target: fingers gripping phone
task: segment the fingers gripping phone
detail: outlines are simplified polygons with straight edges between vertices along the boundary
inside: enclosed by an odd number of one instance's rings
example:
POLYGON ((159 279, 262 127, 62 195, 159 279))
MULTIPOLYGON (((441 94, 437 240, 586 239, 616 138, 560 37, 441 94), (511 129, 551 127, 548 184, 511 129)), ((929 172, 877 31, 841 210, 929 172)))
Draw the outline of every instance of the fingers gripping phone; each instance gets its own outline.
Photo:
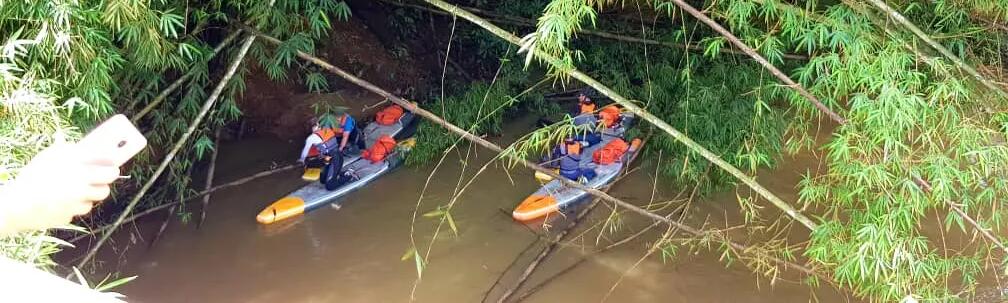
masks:
POLYGON ((120 166, 124 164, 138 153, 146 146, 147 142, 146 138, 140 132, 125 115, 120 114, 112 117, 100 124, 79 141, 77 144, 84 151, 99 155, 105 159, 111 160, 115 165, 120 166))

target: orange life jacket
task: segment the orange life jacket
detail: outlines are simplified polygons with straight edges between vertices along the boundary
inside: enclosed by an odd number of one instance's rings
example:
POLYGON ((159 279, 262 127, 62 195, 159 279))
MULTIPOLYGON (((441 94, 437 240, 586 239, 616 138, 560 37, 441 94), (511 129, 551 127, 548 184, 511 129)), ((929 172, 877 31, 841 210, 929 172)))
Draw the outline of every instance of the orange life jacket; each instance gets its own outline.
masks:
POLYGON ((612 127, 619 121, 620 115, 620 109, 614 105, 610 105, 603 108, 598 114, 600 119, 603 126, 607 128, 612 127))
MULTIPOLYGON (((334 128, 327 127, 323 127, 313 133, 321 138, 322 143, 324 144, 337 137, 343 135, 343 127, 346 122, 347 115, 341 115, 339 122, 338 127, 334 128)), ((308 157, 312 157, 317 156, 321 154, 321 152, 316 145, 312 145, 309 150, 308 157)))
POLYGON ((592 103, 579 103, 580 110, 580 114, 583 114, 590 113, 594 112, 596 108, 596 104, 592 103))
MULTIPOLYGON (((323 143, 327 142, 335 137, 336 137, 337 133, 334 129, 330 128, 322 128, 312 133, 316 135, 321 138, 323 143)), ((310 148, 307 156, 312 157, 320 155, 321 153, 317 145, 312 145, 310 148)))
POLYGON ((377 163, 384 160, 387 156, 393 152, 396 144, 395 140, 390 136, 386 134, 379 137, 373 145, 362 153, 361 157, 370 161, 373 163, 377 163))
POLYGON ((593 161, 600 165, 607 165, 615 162, 626 153, 630 146, 624 140, 617 138, 598 150, 593 155, 593 161))
POLYGON ((394 124, 401 118, 404 113, 404 109, 397 105, 392 105, 383 109, 376 114, 375 118, 375 122, 381 125, 390 125, 394 124))
POLYGON ((565 145, 566 153, 570 155, 580 155, 581 145, 579 142, 574 142, 569 144, 565 143, 565 145))

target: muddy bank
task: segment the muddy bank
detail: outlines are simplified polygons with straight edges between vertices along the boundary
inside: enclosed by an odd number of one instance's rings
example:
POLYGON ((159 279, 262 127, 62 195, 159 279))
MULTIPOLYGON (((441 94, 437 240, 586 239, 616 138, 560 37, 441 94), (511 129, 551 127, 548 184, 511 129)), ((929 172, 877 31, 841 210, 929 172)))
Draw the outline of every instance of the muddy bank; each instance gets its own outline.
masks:
MULTIPOLYGON (((305 121, 316 114, 312 105, 321 101, 350 108, 353 115, 367 118, 371 113, 364 110, 383 99, 333 75, 321 72, 327 78, 328 86, 327 92, 315 93, 309 92, 302 74, 288 72, 286 80, 273 80, 254 62, 250 61, 250 70, 246 80, 247 88, 238 103, 244 114, 246 132, 251 133, 261 133, 286 138, 302 136, 306 131, 305 121)), ((346 21, 333 21, 329 37, 318 48, 318 56, 358 76, 401 96, 415 97, 417 92, 426 91, 428 78, 423 67, 407 54, 397 52, 387 47, 356 14, 346 21)))

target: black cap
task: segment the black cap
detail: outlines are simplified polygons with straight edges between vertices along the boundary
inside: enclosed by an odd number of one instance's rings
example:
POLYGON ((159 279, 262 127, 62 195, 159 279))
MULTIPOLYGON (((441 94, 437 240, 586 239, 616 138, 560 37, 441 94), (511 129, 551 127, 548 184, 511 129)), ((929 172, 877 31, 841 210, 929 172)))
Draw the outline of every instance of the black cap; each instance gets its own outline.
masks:
POLYGON ((591 88, 584 88, 579 91, 578 96, 583 95, 589 99, 589 100, 594 98, 596 94, 595 90, 591 88))

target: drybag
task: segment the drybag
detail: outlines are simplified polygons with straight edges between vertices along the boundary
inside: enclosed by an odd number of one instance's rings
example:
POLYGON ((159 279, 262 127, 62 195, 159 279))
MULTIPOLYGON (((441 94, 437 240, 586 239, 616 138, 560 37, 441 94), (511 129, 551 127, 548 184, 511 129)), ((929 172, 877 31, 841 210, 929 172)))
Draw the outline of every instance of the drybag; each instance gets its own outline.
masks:
POLYGON ((600 149, 594 152, 593 157, 594 162, 600 165, 607 165, 615 162, 627 152, 629 145, 624 140, 617 138, 610 142, 600 149))
POLYGON ((404 109, 397 105, 392 105, 383 109, 376 114, 375 119, 376 122, 381 125, 390 125, 394 124, 401 118, 404 113, 404 109))
POLYGON ((377 139, 375 143, 369 148, 362 153, 362 158, 369 160, 373 163, 377 163, 384 160, 388 155, 392 153, 395 147, 396 143, 394 139, 390 136, 386 134, 377 139))
POLYGON ((620 109, 615 106, 612 105, 604 107, 599 113, 599 116, 603 126, 607 128, 612 127, 619 122, 620 116, 620 109))

